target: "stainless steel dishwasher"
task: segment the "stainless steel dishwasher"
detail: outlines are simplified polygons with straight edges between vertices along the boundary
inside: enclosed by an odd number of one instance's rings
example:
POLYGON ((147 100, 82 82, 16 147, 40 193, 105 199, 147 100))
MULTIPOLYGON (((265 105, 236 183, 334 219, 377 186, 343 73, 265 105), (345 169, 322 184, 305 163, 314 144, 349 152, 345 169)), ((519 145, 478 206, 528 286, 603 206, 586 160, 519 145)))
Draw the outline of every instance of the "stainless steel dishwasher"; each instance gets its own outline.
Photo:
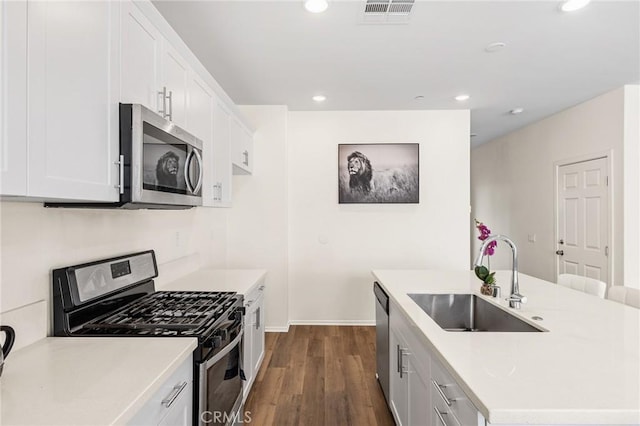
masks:
POLYGON ((389 298, 378 282, 374 282, 373 289, 376 299, 376 355, 377 377, 382 389, 386 400, 389 401, 389 388, 390 384, 389 367, 390 360, 389 357, 389 298))

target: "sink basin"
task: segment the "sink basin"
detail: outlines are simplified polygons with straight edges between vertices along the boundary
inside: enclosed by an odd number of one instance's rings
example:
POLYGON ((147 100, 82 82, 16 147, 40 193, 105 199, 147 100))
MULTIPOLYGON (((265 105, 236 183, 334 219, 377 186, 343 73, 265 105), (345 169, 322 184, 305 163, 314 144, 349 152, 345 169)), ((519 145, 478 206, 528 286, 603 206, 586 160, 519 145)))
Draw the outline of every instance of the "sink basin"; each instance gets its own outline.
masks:
POLYGON ((473 294, 407 294, 411 299, 444 330, 452 332, 538 332, 543 331, 523 321, 500 308, 473 294))

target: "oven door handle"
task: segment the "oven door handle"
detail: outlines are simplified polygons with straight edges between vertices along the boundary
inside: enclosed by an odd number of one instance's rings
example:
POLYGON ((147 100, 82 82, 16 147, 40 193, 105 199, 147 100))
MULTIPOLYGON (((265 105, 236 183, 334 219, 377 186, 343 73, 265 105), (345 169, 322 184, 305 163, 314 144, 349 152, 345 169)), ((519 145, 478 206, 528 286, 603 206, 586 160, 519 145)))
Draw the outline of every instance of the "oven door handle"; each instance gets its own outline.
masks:
POLYGON ((216 354, 211 358, 205 361, 204 365, 207 370, 209 368, 225 356, 239 343, 243 336, 244 332, 243 328, 241 328, 239 333, 233 341, 226 345, 224 349, 216 354))

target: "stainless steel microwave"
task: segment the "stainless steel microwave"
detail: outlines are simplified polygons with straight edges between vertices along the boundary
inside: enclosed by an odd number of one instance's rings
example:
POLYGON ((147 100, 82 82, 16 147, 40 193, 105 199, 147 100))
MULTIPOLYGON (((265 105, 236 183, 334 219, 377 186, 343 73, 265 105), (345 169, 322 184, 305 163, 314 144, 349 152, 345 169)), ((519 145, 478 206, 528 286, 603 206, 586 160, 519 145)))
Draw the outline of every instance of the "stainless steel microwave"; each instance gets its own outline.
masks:
POLYGON ((151 110, 139 104, 120 104, 120 128, 119 185, 120 201, 113 203, 44 203, 48 207, 110 208, 141 209, 183 209, 202 205, 202 192, 203 174, 202 153, 203 145, 202 141, 151 110))

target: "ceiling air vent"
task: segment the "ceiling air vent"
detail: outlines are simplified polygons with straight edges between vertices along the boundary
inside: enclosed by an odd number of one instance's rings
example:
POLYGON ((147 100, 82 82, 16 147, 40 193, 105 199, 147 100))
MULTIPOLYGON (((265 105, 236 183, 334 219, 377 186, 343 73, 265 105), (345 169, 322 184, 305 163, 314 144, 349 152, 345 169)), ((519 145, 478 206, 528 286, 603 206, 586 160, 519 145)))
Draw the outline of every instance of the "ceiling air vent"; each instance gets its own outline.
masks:
POLYGON ((415 2, 415 0, 366 0, 364 9, 363 20, 364 23, 375 24, 390 24, 407 23, 409 19, 409 16, 415 2))

